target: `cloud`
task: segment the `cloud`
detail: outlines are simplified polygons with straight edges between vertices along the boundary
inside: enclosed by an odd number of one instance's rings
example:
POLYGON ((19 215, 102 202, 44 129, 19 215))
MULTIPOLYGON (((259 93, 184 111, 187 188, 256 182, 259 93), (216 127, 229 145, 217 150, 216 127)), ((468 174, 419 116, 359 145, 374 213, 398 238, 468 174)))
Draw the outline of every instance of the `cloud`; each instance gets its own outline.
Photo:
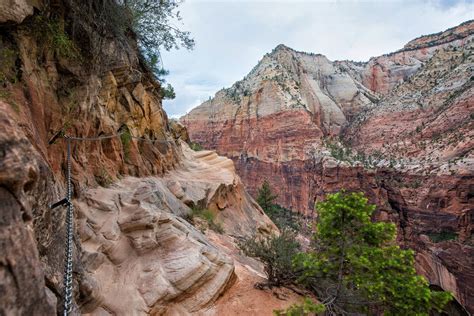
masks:
POLYGON ((245 76, 265 54, 281 43, 300 51, 325 54, 331 60, 347 59, 365 61, 372 57, 397 50, 411 40, 422 35, 435 33, 457 25, 474 17, 474 3, 470 1, 441 0, 435 1, 336 1, 268 1, 264 0, 256 1, 209 1, 189 0, 180 7, 183 18, 183 28, 191 32, 196 41, 196 48, 192 51, 177 50, 163 53, 164 67, 170 71, 167 81, 173 85, 177 96, 175 100, 165 101, 164 106, 168 114, 173 117, 181 116, 213 95, 220 89, 231 85, 245 76))

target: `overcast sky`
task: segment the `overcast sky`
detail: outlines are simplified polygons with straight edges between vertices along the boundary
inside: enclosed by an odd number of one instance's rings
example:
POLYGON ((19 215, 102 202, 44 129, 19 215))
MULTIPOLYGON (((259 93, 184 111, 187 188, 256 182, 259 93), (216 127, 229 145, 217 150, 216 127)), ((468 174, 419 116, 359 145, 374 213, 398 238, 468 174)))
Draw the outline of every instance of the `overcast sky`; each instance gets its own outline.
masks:
POLYGON ((183 18, 181 28, 190 31, 196 42, 194 51, 174 50, 162 53, 164 67, 171 72, 165 79, 173 85, 176 93, 176 99, 164 102, 165 109, 170 117, 179 117, 214 95, 221 88, 231 86, 234 82, 243 78, 265 54, 281 43, 297 50, 324 54, 331 60, 346 59, 360 61, 366 61, 371 57, 394 51, 401 48, 409 41, 419 36, 438 32, 457 25, 474 17, 474 0, 457 1, 453 0, 419 1, 411 0, 401 1, 342 1, 281 1, 236 1, 224 0, 216 1, 188 0, 179 7, 183 18))

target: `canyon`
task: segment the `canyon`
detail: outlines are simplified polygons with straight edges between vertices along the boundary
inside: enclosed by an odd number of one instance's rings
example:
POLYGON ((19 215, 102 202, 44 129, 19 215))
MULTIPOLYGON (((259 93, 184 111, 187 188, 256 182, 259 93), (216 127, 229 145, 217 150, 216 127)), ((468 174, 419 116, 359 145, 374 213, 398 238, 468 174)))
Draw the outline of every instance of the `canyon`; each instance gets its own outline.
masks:
POLYGON ((214 97, 195 108, 179 120, 187 127, 190 140, 233 160, 245 186, 254 197, 264 180, 268 180, 278 197, 278 204, 312 218, 317 215, 313 206, 327 194, 343 189, 364 192, 377 207, 376 219, 393 221, 398 226, 398 243, 416 250, 417 269, 433 285, 452 292, 469 313, 474 313, 474 246, 472 237, 474 212, 474 21, 468 21, 456 27, 412 40, 398 51, 371 59, 367 62, 331 61, 323 55, 296 51, 282 44, 264 56, 248 75, 228 88, 218 91, 214 97))
POLYGON ((397 223, 399 244, 416 249, 417 271, 427 277, 432 285, 451 292, 467 311, 473 313, 474 255, 472 238, 474 186, 473 179, 473 21, 467 22, 449 30, 410 41, 402 50, 372 59, 368 62, 330 61, 322 55, 303 53, 281 45, 264 57, 245 79, 217 93, 215 98, 198 107, 179 121, 170 120, 162 107, 163 87, 141 54, 136 34, 125 26, 131 12, 121 11, 121 2, 86 0, 0 0, 0 315, 51 315, 63 313, 65 252, 67 223, 65 207, 52 209, 50 205, 67 195, 67 137, 78 137, 71 140, 72 203, 74 211, 72 238, 72 315, 268 315, 302 301, 303 296, 287 288, 257 289, 254 284, 265 281, 264 264, 243 254, 238 245, 241 240, 279 234, 279 230, 253 198, 262 181, 267 179, 279 195, 278 203, 314 219, 313 203, 340 189, 363 191, 378 208, 375 219, 397 223), (195 141, 212 150, 193 151, 195 141))

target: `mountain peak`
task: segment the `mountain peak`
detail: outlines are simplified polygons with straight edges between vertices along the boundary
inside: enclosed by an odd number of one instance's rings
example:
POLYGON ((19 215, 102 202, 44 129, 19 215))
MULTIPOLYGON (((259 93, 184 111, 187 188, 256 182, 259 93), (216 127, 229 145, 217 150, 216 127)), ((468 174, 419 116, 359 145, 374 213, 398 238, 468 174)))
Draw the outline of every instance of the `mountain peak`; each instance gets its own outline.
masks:
POLYGON ((283 44, 280 44, 276 46, 272 51, 272 53, 273 53, 281 51, 286 50, 294 51, 293 49, 283 44))

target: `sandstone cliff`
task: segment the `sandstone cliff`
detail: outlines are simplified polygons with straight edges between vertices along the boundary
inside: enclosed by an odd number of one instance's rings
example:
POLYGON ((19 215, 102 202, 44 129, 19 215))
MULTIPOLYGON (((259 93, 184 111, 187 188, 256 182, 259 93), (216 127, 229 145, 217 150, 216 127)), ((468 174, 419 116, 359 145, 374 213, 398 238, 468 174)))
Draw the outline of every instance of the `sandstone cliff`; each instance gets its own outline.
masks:
POLYGON ((329 61, 325 56, 298 52, 281 45, 265 56, 246 77, 229 88, 217 92, 214 98, 194 109, 180 120, 187 126, 191 140, 233 159, 246 186, 253 195, 266 178, 279 195, 278 202, 285 207, 312 215, 314 202, 323 198, 325 194, 344 188, 365 191, 379 208, 378 219, 391 219, 399 226, 399 242, 418 250, 418 269, 427 276, 432 284, 453 292, 460 303, 473 313, 474 251, 472 244, 474 168, 474 122, 473 55, 474 21, 468 21, 452 29, 413 40, 399 51, 371 59, 367 62, 329 61))
MULTIPOLYGON (((73 271, 73 314, 109 315, 180 314, 196 313, 209 315, 222 314, 222 298, 228 302, 227 291, 235 291, 235 286, 249 290, 253 282, 261 278, 261 265, 238 254, 234 238, 278 232, 276 228, 246 191, 235 171, 232 161, 209 151, 193 152, 186 143, 186 131, 176 122, 170 123, 161 105, 160 87, 141 60, 133 37, 116 38, 110 25, 98 23, 101 9, 88 2, 70 0, 49 2, 16 0, 0 2, 0 290, 0 315, 53 315, 62 311, 65 228, 64 208, 50 210, 49 205, 65 196, 66 153, 62 135, 89 137, 118 134, 119 130, 143 139, 114 137, 97 141, 73 141, 72 146, 72 175, 75 216, 73 271), (223 234, 212 233, 204 224, 200 229, 190 224, 191 208, 208 208, 223 229, 223 234)), ((293 294, 284 302, 275 300, 271 292, 259 293, 261 299, 267 301, 266 312, 287 306, 300 298, 293 294)))

